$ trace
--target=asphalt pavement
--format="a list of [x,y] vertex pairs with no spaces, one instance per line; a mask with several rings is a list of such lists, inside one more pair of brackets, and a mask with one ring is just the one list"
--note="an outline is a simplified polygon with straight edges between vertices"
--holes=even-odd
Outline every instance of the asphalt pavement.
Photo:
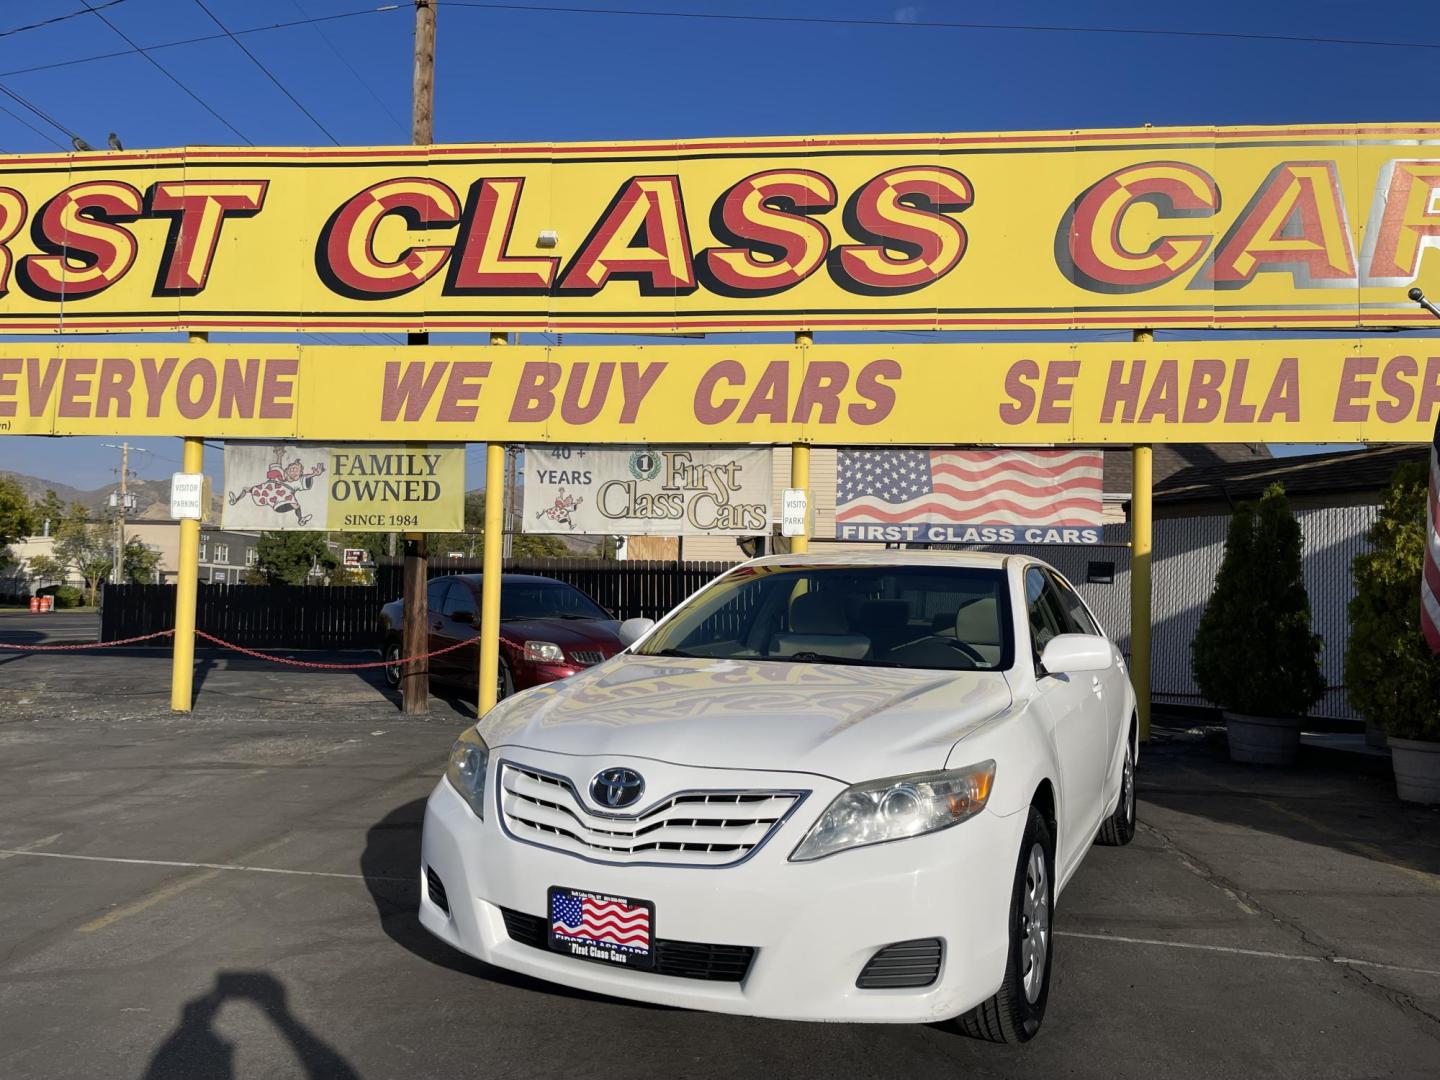
[[[492,970],[431,939],[415,922],[420,812],[466,709],[443,701],[429,720],[403,719],[378,685],[353,674],[288,672],[282,677],[217,656],[191,715],[175,715],[142,693],[169,670],[166,654],[11,658],[0,650],[0,1077],[615,1077],[1155,1077],[1437,1078],[1440,1065],[1440,814],[1399,805],[1386,777],[1315,765],[1285,771],[1231,766],[1214,740],[1162,729],[1141,758],[1139,836],[1127,849],[1095,848],[1057,906],[1054,985],[1040,1038],[1019,1049],[972,1042],[941,1026],[800,1025],[665,1009],[604,999]],[[20,632],[0,615],[0,642]]]

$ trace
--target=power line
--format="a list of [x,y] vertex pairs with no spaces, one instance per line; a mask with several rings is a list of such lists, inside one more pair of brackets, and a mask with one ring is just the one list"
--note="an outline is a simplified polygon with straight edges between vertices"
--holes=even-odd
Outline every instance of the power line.
[[112,7],[124,2],[124,0],[106,0],[97,8],[92,7],[86,0],[81,1],[86,4],[86,9],[65,14],[0,32],[0,38],[11,36],[69,20],[102,9]]
[[1240,40],[1292,43],[1440,50],[1440,42],[1403,41],[1215,31],[1175,30],[1148,28],[929,21],[899,21],[860,18],[742,14],[723,12],[687,12],[653,9],[596,8],[557,5],[489,3],[478,0],[436,0],[448,7],[520,12],[726,21],[756,23],[878,27],[903,30],[924,29],[1148,36]]
[[196,4],[255,65],[310,121],[336,145],[340,145],[339,141],[279,80],[225,25],[206,5],[203,0],[193,0]]
[[254,145],[252,141],[240,131],[229,121],[161,64],[144,48],[139,46],[117,26],[90,4],[90,0],[82,0],[87,9],[137,52],[157,70],[216,119],[248,145]]
[[[408,137],[409,133],[407,126],[396,116],[385,101],[374,89],[368,80],[355,68],[335,45],[318,21],[311,27],[336,57],[350,72],[355,79],[370,95],[397,127]],[[298,0],[291,0],[292,4],[300,14],[308,19],[309,14]]]
[[17,122],[58,148],[63,149],[62,144],[1,103],[0,111],[8,115]]
[[[230,34],[222,33],[203,35],[146,46],[148,51],[155,52],[164,49],[221,40],[231,36],[243,36],[328,22],[365,15],[394,13],[403,9],[397,3],[300,20],[293,20],[235,30]],[[134,54],[141,50],[137,47],[4,71],[0,76],[9,76],[70,67]]]
[[0,82],[0,93],[10,98],[41,119],[73,140],[81,138],[76,132],[52,117],[37,105],[4,84]]

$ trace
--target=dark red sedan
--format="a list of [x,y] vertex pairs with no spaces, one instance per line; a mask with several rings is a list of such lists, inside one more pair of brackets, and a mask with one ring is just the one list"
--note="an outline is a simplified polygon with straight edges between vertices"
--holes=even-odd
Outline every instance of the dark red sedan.
[[[607,659],[624,648],[617,635],[618,621],[585,594],[567,583],[536,575],[506,574],[502,576],[498,694],[501,699],[518,690],[564,678]],[[429,649],[433,651],[479,635],[481,575],[451,575],[432,579],[428,584]],[[430,661],[431,678],[475,691],[478,685],[478,648],[473,646],[453,650]],[[383,669],[388,683],[397,687],[401,677],[403,601],[396,599],[381,609],[382,657],[391,662]]]

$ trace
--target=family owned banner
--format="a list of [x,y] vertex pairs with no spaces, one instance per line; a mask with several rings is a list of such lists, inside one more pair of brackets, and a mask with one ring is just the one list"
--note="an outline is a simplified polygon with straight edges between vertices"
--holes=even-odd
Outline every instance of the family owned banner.
[[761,535],[769,532],[772,491],[771,454],[769,449],[550,446],[528,446],[524,454],[524,532],[638,535]]
[[380,444],[230,443],[225,446],[225,494],[222,509],[222,527],[235,530],[393,531],[457,532],[463,530],[464,484],[464,447],[420,444]]

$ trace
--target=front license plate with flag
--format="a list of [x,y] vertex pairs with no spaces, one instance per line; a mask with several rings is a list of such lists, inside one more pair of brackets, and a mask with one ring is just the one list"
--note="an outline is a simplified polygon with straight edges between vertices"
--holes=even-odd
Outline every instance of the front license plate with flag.
[[549,942],[553,950],[583,959],[643,970],[654,968],[652,938],[654,919],[654,904],[650,902],[552,885],[548,892]]

